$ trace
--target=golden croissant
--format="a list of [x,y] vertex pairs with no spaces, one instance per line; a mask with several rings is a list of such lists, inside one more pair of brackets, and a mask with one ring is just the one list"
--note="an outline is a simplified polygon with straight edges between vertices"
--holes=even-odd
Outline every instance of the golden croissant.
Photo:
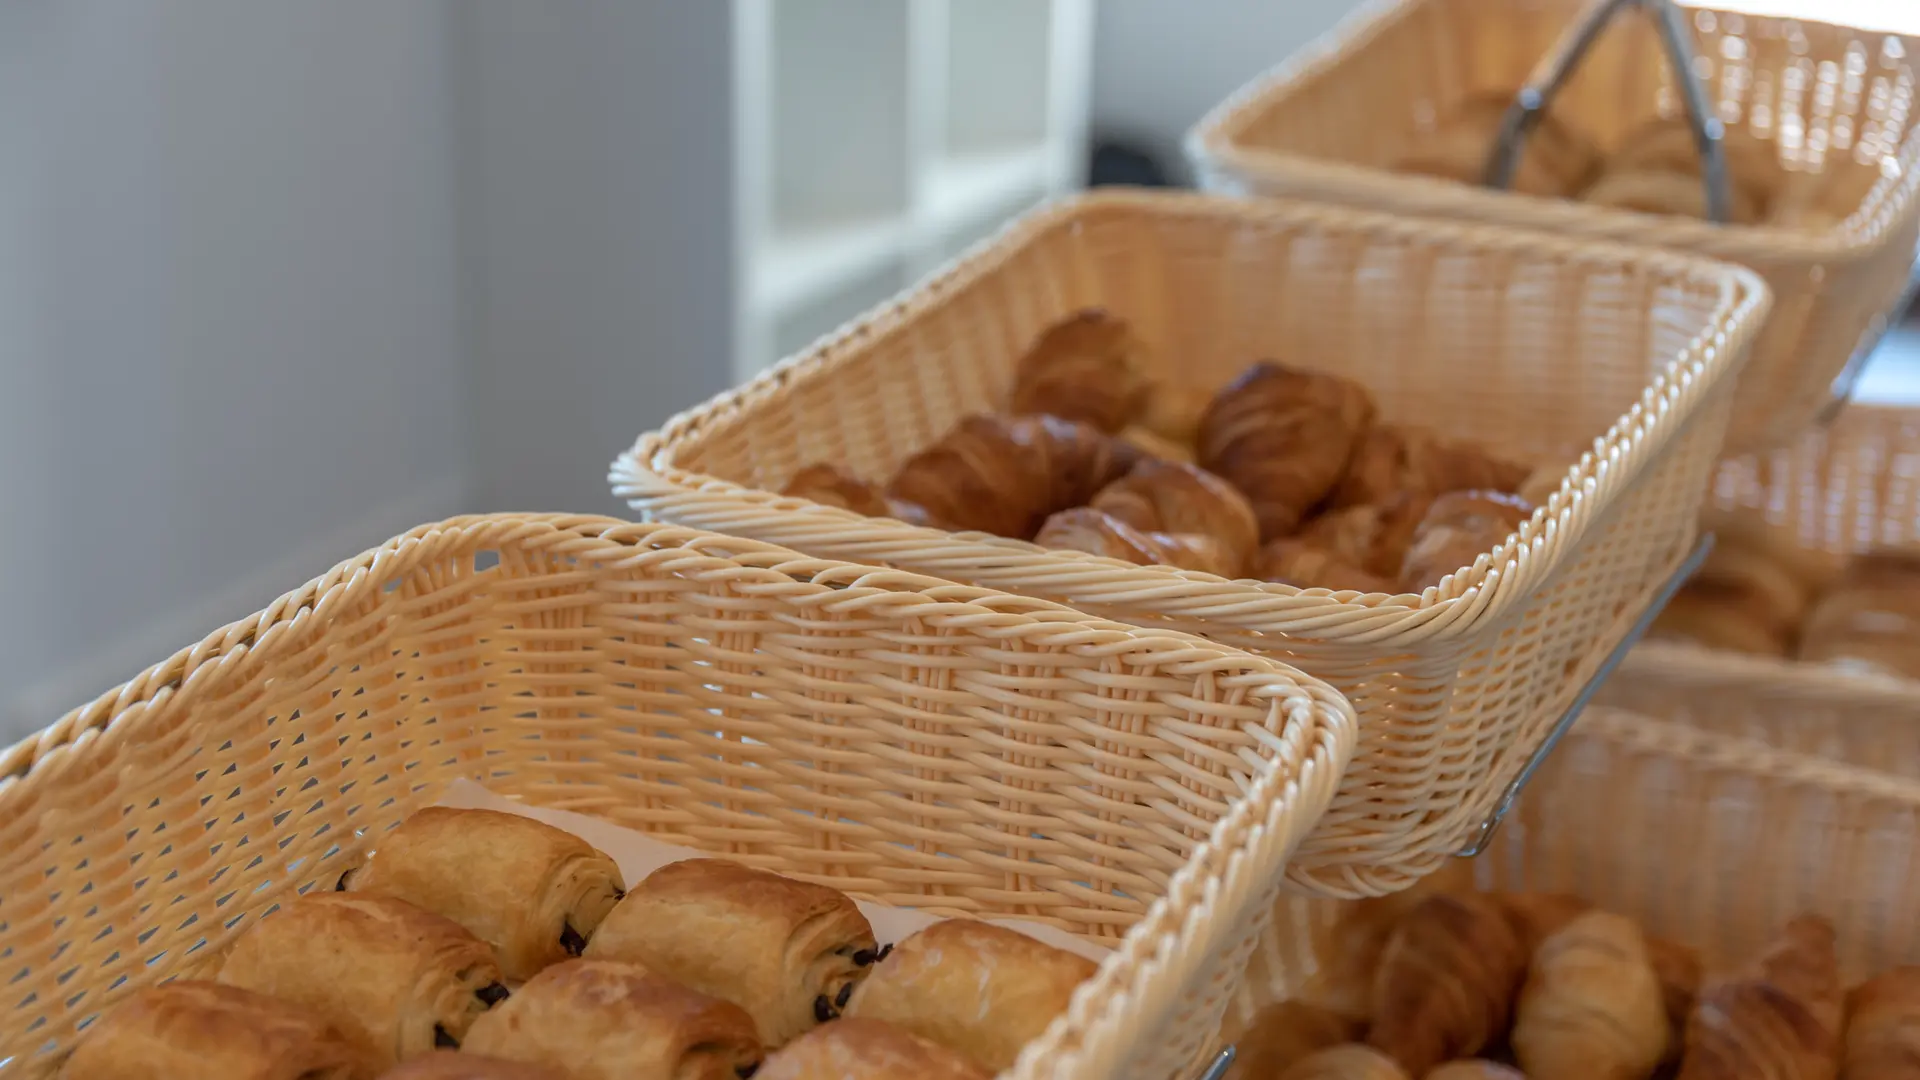
[[1044,414],[1084,423],[1106,433],[1117,433],[1132,421],[1148,388],[1145,345],[1126,322],[1100,309],[1087,309],[1058,322],[1043,333],[1017,363],[1010,407],[1014,414]]
[[1091,427],[1051,416],[969,415],[947,435],[905,461],[888,486],[886,496],[923,508],[931,519],[951,529],[980,531],[1029,540],[1052,512],[1083,504],[1097,491],[1129,470],[1141,456],[1139,450]]
[[1887,970],[1855,988],[1848,996],[1843,1075],[1849,1080],[1909,1080],[1920,1075],[1920,967],[1902,966]]
[[1215,396],[1201,419],[1197,447],[1199,465],[1234,484],[1248,499],[1257,515],[1263,541],[1292,534],[1306,515],[1330,493],[1344,473],[1355,446],[1374,417],[1375,407],[1370,393],[1358,383],[1339,376],[1265,361],[1255,364]]
[[1320,1050],[1301,1059],[1278,1074],[1279,1080],[1410,1080],[1408,1073],[1390,1057],[1366,1044],[1348,1043]]
[[923,508],[905,501],[888,497],[883,486],[859,478],[830,463],[819,463],[804,468],[794,475],[782,491],[784,495],[806,498],[823,505],[836,507],[869,517],[891,517],[913,524],[930,524],[929,519]]
[[1637,923],[1625,917],[1595,910],[1582,914],[1545,939],[1533,956],[1530,971],[1518,1001],[1510,1042],[1523,1071],[1541,1077],[1579,1076],[1600,1080],[1644,1080],[1665,1057],[1670,1036],[1660,985]]
[[1502,544],[1532,513],[1532,507],[1513,495],[1487,491],[1447,493],[1436,498],[1416,530],[1400,570],[1399,583],[1407,591],[1418,592],[1475,563],[1479,557]]
[[1703,988],[1688,1022],[1679,1080],[1834,1080],[1839,1071],[1843,1009],[1832,926],[1818,916],[1802,916],[1788,923],[1780,938],[1745,972]]
[[1087,506],[1058,511],[1047,519],[1033,539],[1038,546],[1056,550],[1073,550],[1141,565],[1163,565],[1212,573],[1229,578],[1239,576],[1239,562],[1224,545],[1211,537],[1194,533],[1170,534],[1138,530],[1103,511]]
[[1231,1039],[1236,1051],[1234,1063],[1228,1074],[1229,1080],[1270,1080],[1295,1063],[1318,1051],[1350,1041],[1357,1037],[1359,1025],[1351,1019],[1329,1008],[1300,1000],[1286,1000],[1269,1005],[1257,1012]]
[[1477,894],[1439,894],[1427,897],[1402,917],[1387,942],[1374,978],[1372,1024],[1366,1041],[1393,1057],[1413,1075],[1422,1075],[1441,1062],[1474,1055],[1504,1035],[1528,963],[1522,942],[1497,900]]
[[1373,574],[1330,552],[1299,539],[1281,538],[1270,542],[1261,549],[1253,573],[1259,578],[1303,588],[1323,588],[1335,591],[1354,591],[1364,593],[1393,593],[1398,591],[1393,581]]
[[1484,1059],[1463,1059],[1444,1064],[1428,1072],[1423,1080],[1528,1080],[1524,1073],[1507,1065]]
[[1309,521],[1295,537],[1377,577],[1396,578],[1415,534],[1433,501],[1433,495],[1402,492],[1378,502],[1326,511]]
[[1502,459],[1475,443],[1445,439],[1426,429],[1409,425],[1381,424],[1372,427],[1362,438],[1333,497],[1334,505],[1342,507],[1382,502],[1402,494],[1435,495],[1464,490],[1517,491],[1528,477],[1528,467]]
[[1238,577],[1257,549],[1259,525],[1246,499],[1223,479],[1191,465],[1152,459],[1139,461],[1127,474],[1098,491],[1088,505],[1144,533],[1197,534],[1215,539],[1234,563],[1224,577]]

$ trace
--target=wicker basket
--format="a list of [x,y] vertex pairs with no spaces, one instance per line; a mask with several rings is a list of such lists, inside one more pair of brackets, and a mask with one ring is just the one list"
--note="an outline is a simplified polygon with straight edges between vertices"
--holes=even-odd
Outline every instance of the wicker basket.
[[[1709,970],[1727,970],[1751,957],[1792,916],[1811,910],[1835,923],[1843,973],[1850,981],[1897,964],[1920,962],[1920,862],[1911,857],[1920,836],[1920,784],[1613,710],[1591,709],[1522,800],[1490,851],[1473,861],[1481,888],[1570,892],[1641,921],[1649,931],[1699,948]],[[1329,954],[1339,903],[1284,897],[1275,910],[1274,929],[1256,953],[1238,1003],[1243,1017],[1260,1005],[1310,991]]]
[[[1727,441],[1733,450],[1761,449],[1792,441],[1832,399],[1835,381],[1862,340],[1872,336],[1908,280],[1920,224],[1920,109],[1913,109],[1915,42],[1847,27],[1706,10],[1695,10],[1697,66],[1724,121],[1764,137],[1801,131],[1803,139],[1781,153],[1846,219],[1826,227],[1726,227],[1517,195],[1386,170],[1415,138],[1472,96],[1515,91],[1583,6],[1583,0],[1386,0],[1369,4],[1323,40],[1245,88],[1213,111],[1189,136],[1188,151],[1203,187],[1221,192],[1299,197],[1425,216],[1481,221],[1657,245],[1741,263],[1760,272],[1774,292],[1774,308],[1745,374]],[[1553,114],[1609,149],[1652,116],[1679,112],[1667,61],[1646,18],[1618,19],[1554,102]]]
[[422,527],[360,557],[155,667],[0,758],[0,957],[10,986],[0,1024],[0,1058],[42,1073],[83,1023],[126,991],[162,978],[210,972],[221,949],[271,906],[335,876],[364,844],[461,777],[539,805],[585,812],[674,841],[902,906],[1033,918],[1116,947],[1115,955],[1008,1076],[1173,1077],[1207,1044],[1273,906],[1284,861],[1326,806],[1356,739],[1352,711],[1334,692],[1275,663],[1186,636],[1127,628],[1044,603],[678,529],[583,518],[495,516]]
[[[648,434],[614,465],[614,488],[648,517],[1055,598],[1117,619],[1176,627],[1285,659],[1334,684],[1361,713],[1362,748],[1327,820],[1288,870],[1297,882],[1345,895],[1393,890],[1430,871],[1471,837],[1557,717],[1691,546],[1699,500],[1719,447],[1736,368],[1765,305],[1764,287],[1749,272],[1681,257],[1500,230],[1414,222],[1324,208],[1179,195],[1101,194],[1071,201],[1028,218],[933,281],[782,367]],[[910,527],[772,494],[801,466],[826,459],[879,478],[969,413],[1003,405],[1017,354],[1054,319],[1094,303],[1132,320],[1173,375],[1220,383],[1263,354],[1342,370],[1373,387],[1385,419],[1428,422],[1524,458],[1586,453],[1557,494],[1510,544],[1421,596],[1355,598],[1038,549],[1025,542]]]
[[[1825,666],[1707,649],[1685,643],[1657,641],[1638,646],[1600,691],[1602,701],[1714,731],[1758,739],[1785,748],[1920,777],[1920,682],[1856,674]],[[1758,510],[1809,549],[1847,555],[1879,546],[1920,544],[1920,409],[1851,405],[1825,430],[1808,435],[1793,448],[1724,462],[1717,478],[1713,499],[1721,508]]]

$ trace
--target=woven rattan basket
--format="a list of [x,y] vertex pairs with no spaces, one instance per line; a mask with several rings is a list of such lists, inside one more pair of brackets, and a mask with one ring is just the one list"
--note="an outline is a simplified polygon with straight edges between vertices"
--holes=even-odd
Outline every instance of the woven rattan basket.
[[1356,738],[1351,708],[1328,688],[1270,661],[1179,634],[1139,631],[1043,603],[680,529],[595,519],[493,516],[422,527],[347,563],[76,711],[0,759],[0,953],[9,991],[0,1018],[0,1061],[44,1072],[82,1024],[125,992],[161,978],[210,972],[222,948],[270,906],[335,877],[360,849],[457,778],[898,905],[1039,919],[1117,949],[1010,1077],[1181,1077],[1208,1041],[1272,908],[1285,859],[1326,807]]
[[[1297,197],[1426,216],[1472,220],[1655,245],[1737,262],[1760,271],[1774,293],[1774,308],[1745,374],[1727,441],[1734,450],[1769,448],[1792,440],[1831,402],[1835,381],[1864,338],[1872,335],[1907,282],[1920,229],[1920,114],[1914,107],[1913,43],[1874,31],[1702,9],[1695,12],[1697,67],[1724,122],[1780,143],[1785,166],[1816,187],[1831,224],[1802,227],[1719,227],[1689,219],[1646,215],[1502,192],[1386,170],[1416,138],[1473,96],[1515,92],[1583,6],[1584,0],[1375,0],[1325,38],[1234,95],[1203,120],[1190,135],[1187,149],[1204,188],[1227,193]],[[1600,40],[1554,103],[1552,115],[1609,150],[1650,118],[1679,111],[1668,65],[1648,19],[1622,18]]]
[[[1911,857],[1920,837],[1920,784],[1618,711],[1591,709],[1519,804],[1490,851],[1473,861],[1481,888],[1569,892],[1641,921],[1649,931],[1698,948],[1709,971],[1728,971],[1762,948],[1789,918],[1804,912],[1821,913],[1835,924],[1843,974],[1851,981],[1900,963],[1920,962],[1920,862]],[[1275,929],[1255,955],[1239,1004],[1244,1011],[1311,990],[1331,951],[1340,903],[1289,897],[1276,908]]]
[[[1920,778],[1920,682],[1858,674],[1819,665],[1712,650],[1678,642],[1651,641],[1638,646],[1600,691],[1603,701],[1710,730],[1759,739],[1774,745]],[[1849,556],[1875,547],[1920,545],[1920,409],[1852,404],[1825,430],[1811,433],[1790,449],[1726,461],[1717,476],[1713,499],[1719,507],[1759,511],[1809,549]]]
[[[1399,888],[1466,844],[1556,719],[1692,544],[1698,505],[1720,444],[1736,368],[1765,305],[1764,287],[1747,271],[1681,257],[1501,230],[1403,221],[1333,209],[1192,196],[1120,193],[1083,197],[1030,217],[926,285],[765,376],[672,421],[614,463],[614,487],[644,515],[844,558],[873,561],[1059,599],[1118,619],[1176,627],[1283,658],[1336,685],[1361,713],[1362,748],[1328,818],[1289,869],[1295,880],[1347,895]],[[799,467],[826,459],[879,479],[969,413],[1003,406],[1017,355],[1045,326],[1085,305],[1102,305],[1134,323],[1169,376],[1219,383],[1262,355],[1340,370],[1372,386],[1385,419],[1427,423],[1528,459],[1589,451],[1517,540],[1423,595],[1361,599],[1039,549],[1024,542],[919,528],[773,495]]]

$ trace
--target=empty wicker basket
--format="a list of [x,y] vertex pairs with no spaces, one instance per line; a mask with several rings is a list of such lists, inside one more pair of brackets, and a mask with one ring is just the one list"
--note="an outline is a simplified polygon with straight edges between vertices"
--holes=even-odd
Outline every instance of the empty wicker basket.
[[[1584,0],[1376,0],[1328,35],[1216,107],[1189,136],[1188,151],[1204,188],[1225,193],[1303,197],[1358,207],[1552,230],[1569,235],[1646,243],[1737,262],[1760,271],[1775,295],[1774,308],[1744,375],[1728,439],[1732,449],[1760,449],[1791,441],[1831,402],[1835,383],[1863,338],[1873,334],[1908,280],[1920,227],[1920,110],[1914,109],[1914,41],[1839,25],[1694,9],[1697,70],[1724,123],[1776,146],[1783,173],[1813,190],[1819,221],[1796,226],[1724,226],[1515,194],[1388,170],[1412,145],[1474,97],[1513,94],[1582,8]],[[1552,116],[1589,138],[1606,154],[1647,120],[1679,111],[1667,61],[1647,19],[1617,19],[1552,105]]]
[[1283,863],[1326,806],[1355,742],[1353,713],[1334,692],[1275,663],[1186,636],[1127,628],[1047,604],[679,529],[584,518],[489,516],[424,526],[337,568],[254,616],[215,633],[0,757],[0,950],[11,988],[0,1018],[0,1065],[39,1075],[55,1065],[81,1025],[128,991],[158,980],[210,972],[224,946],[275,905],[335,878],[350,859],[456,777],[475,780],[508,797],[585,813],[753,865],[824,882],[889,904],[1037,919],[1114,947],[1114,955],[1008,1076],[1180,1078],[1208,1042],[1274,904]]
[[[1736,370],[1766,305],[1764,287],[1746,270],[1687,258],[1506,230],[1398,220],[1324,207],[1119,192],[1082,197],[1028,217],[930,282],[757,380],[678,417],[614,463],[614,488],[645,516],[771,541],[826,556],[879,562],[1051,598],[1126,621],[1171,626],[1282,658],[1334,684],[1360,712],[1363,746],[1327,820],[1289,868],[1293,879],[1347,894],[1396,890],[1466,844],[1577,690],[1613,648],[1693,542],[1697,508],[1723,435]],[[969,413],[1005,407],[1014,361],[1042,329],[1084,306],[1101,306],[1130,321],[1150,345],[1161,376],[1218,385],[1261,356],[1342,371],[1372,387],[1384,419],[1426,423],[1530,461],[1550,456],[1574,462],[1561,489],[1510,542],[1421,596],[1360,597],[1118,562],[999,538],[913,527],[775,495],[798,468],[828,460],[878,480]]]

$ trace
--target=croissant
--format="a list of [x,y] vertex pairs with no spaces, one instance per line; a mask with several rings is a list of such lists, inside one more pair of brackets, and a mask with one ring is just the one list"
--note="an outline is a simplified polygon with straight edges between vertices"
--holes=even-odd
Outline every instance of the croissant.
[[891,517],[912,524],[931,524],[925,509],[911,503],[888,497],[883,486],[858,478],[830,463],[818,463],[806,467],[796,473],[782,490],[783,495],[806,498],[823,505],[836,507],[869,517]]
[[844,1018],[816,1028],[766,1058],[762,1069],[753,1075],[762,1080],[989,1080],[990,1074],[962,1054],[885,1022],[855,1018]]
[[1278,1075],[1280,1080],[1409,1080],[1408,1073],[1390,1057],[1365,1044],[1347,1043],[1318,1051],[1299,1060]]
[[1496,492],[1475,491],[1450,493],[1437,497],[1420,523],[1400,569],[1399,584],[1408,591],[1419,592],[1472,564],[1482,555],[1501,545],[1531,514],[1533,508],[1515,496]]
[[1463,490],[1516,491],[1528,479],[1529,467],[1500,459],[1482,447],[1471,442],[1446,440],[1430,430],[1408,425],[1377,424],[1363,436],[1334,495],[1334,506],[1343,507],[1382,502],[1402,493],[1436,495]]
[[1329,552],[1297,539],[1280,538],[1270,542],[1261,549],[1255,572],[1256,577],[1302,588],[1323,588],[1335,591],[1354,591],[1364,593],[1392,593],[1397,591],[1393,581],[1373,574]]
[[1052,514],[1034,537],[1036,545],[1055,550],[1074,550],[1142,565],[1165,565],[1217,574],[1231,579],[1240,576],[1240,560],[1234,558],[1227,547],[1212,537],[1191,533],[1176,534],[1143,532],[1102,511],[1089,507],[1079,507]]
[[1434,500],[1430,494],[1400,493],[1376,503],[1331,510],[1311,519],[1295,539],[1328,552],[1343,561],[1379,577],[1396,578],[1417,528]]
[[1842,1002],[1832,926],[1819,916],[1801,916],[1788,923],[1781,936],[1745,973],[1704,988],[1688,1021],[1679,1080],[1835,1080],[1841,1055]]
[[1083,423],[1112,434],[1124,428],[1139,410],[1147,388],[1145,345],[1124,321],[1100,309],[1086,309],[1051,326],[1035,342],[1017,363],[1010,410],[1016,414],[1045,414]]
[[1580,1076],[1603,1080],[1644,1080],[1664,1058],[1670,1034],[1659,985],[1638,926],[1629,918],[1591,910],[1547,938],[1536,952],[1517,1005],[1511,1043],[1522,1070],[1541,1077]]
[[1675,594],[1648,627],[1648,637],[1659,640],[1681,640],[1709,648],[1763,656],[1787,656],[1791,653],[1790,637],[1765,617],[1754,612],[1755,594],[1718,584],[1690,581]]
[[1843,1075],[1849,1080],[1907,1080],[1920,1075],[1920,967],[1902,966],[1888,970],[1855,988],[1848,996]]
[[[1396,171],[1434,176],[1476,186],[1484,183],[1487,168],[1509,100],[1496,95],[1471,99],[1445,124],[1419,141],[1393,165]],[[1597,151],[1549,114],[1540,118],[1524,146],[1512,180],[1512,191],[1543,197],[1562,197],[1581,188],[1598,163]]]
[[1190,444],[1175,442],[1144,426],[1136,425],[1122,430],[1117,437],[1138,451],[1145,457],[1192,465],[1193,451]]
[[1371,1016],[1374,977],[1388,941],[1401,919],[1428,897],[1437,893],[1471,890],[1473,883],[1473,870],[1469,860],[1454,859],[1399,893],[1361,899],[1344,905],[1330,932],[1329,946],[1324,952],[1328,959],[1325,977],[1313,1000],[1337,1012],[1358,1020]]
[[1286,1000],[1269,1005],[1257,1012],[1231,1040],[1237,1052],[1228,1076],[1231,1080],[1269,1080],[1296,1062],[1318,1051],[1354,1040],[1359,1034],[1359,1024],[1329,1008],[1298,1000]]
[[887,487],[887,497],[922,507],[931,519],[955,530],[976,530],[1019,539],[1030,539],[1049,515],[1061,509],[1082,505],[1097,491],[1129,470],[1142,457],[1138,450],[1091,427],[1054,417],[974,415],[963,419],[954,430],[904,463]]
[[[1690,217],[1705,220],[1708,214],[1704,181],[1697,175],[1651,168],[1631,168],[1608,172],[1584,192],[1581,200],[1593,205],[1650,214]],[[1729,224],[1754,225],[1764,218],[1764,204],[1756,200],[1751,191],[1738,185],[1730,187]]]
[[1237,577],[1258,547],[1259,525],[1247,500],[1227,482],[1195,466],[1156,460],[1142,460],[1124,476],[1101,489],[1090,502],[1090,507],[1144,532],[1203,535],[1217,540],[1233,562],[1232,571],[1222,576]]
[[1526,1076],[1518,1070],[1498,1062],[1482,1059],[1465,1059],[1441,1065],[1426,1074],[1425,1080],[1527,1080]]
[[1161,437],[1177,444],[1191,446],[1196,442],[1201,418],[1217,391],[1191,384],[1158,382],[1148,390],[1137,423]]
[[[1663,938],[1643,934],[1643,943],[1650,964],[1658,980],[1669,1031],[1669,1051],[1676,1051],[1680,1048],[1686,1022],[1699,988],[1702,970],[1698,954],[1688,946]],[[1529,955],[1534,955],[1543,943],[1593,908],[1588,902],[1572,894],[1549,893],[1509,893],[1500,895],[1500,901],[1521,937]]]
[[1216,395],[1201,418],[1197,447],[1199,464],[1237,487],[1253,505],[1264,541],[1292,534],[1308,513],[1329,494],[1344,473],[1358,440],[1372,421],[1376,410],[1370,393],[1360,384],[1336,375],[1264,361],[1256,363]]
[[[1624,208],[1706,218],[1705,185],[1702,179],[1703,162],[1692,128],[1684,119],[1658,119],[1630,135],[1609,158],[1606,171],[1582,197],[1585,201]],[[1720,142],[1726,164],[1733,224],[1754,224],[1766,218],[1779,172],[1771,145],[1741,130],[1727,129]]]
[[1920,677],[1920,645],[1915,645],[1920,627],[1920,554],[1898,551],[1879,551],[1858,556],[1807,617],[1799,658],[1816,662],[1839,662],[1851,667],[1895,676]]
[[1392,1056],[1413,1075],[1421,1075],[1442,1062],[1478,1053],[1505,1033],[1513,1004],[1528,966],[1522,942],[1496,900],[1476,894],[1438,894],[1427,897],[1402,917],[1388,940],[1373,981],[1372,1023],[1367,1042]]

